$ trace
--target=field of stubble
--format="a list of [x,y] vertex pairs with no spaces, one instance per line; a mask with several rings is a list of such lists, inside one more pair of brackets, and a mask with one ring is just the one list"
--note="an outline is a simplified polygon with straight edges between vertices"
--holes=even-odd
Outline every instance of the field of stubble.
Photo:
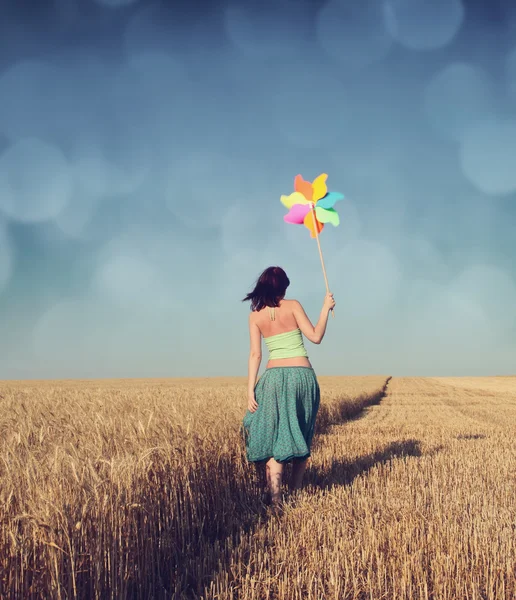
[[0,382],[0,598],[103,598],[296,599],[516,599],[516,378],[449,378],[321,377],[322,403],[305,490],[297,498],[287,498],[284,513],[274,516],[262,505],[255,471],[246,464],[240,426],[246,404],[245,379],[156,380],[49,382]]

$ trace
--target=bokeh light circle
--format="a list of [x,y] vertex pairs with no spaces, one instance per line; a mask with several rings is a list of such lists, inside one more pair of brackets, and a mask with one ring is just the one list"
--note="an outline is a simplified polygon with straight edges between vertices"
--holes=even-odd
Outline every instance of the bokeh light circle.
[[376,0],[362,0],[358,2],[350,3],[343,0],[330,0],[318,13],[316,25],[317,36],[320,46],[332,57],[344,65],[353,68],[363,68],[385,57],[388,53],[392,45],[392,37],[387,30],[381,4]]
[[95,0],[96,3],[106,8],[113,9],[122,8],[137,4],[140,0]]
[[[144,85],[150,87],[149,92],[154,95],[158,95],[160,91],[163,92],[162,86],[168,84],[170,87],[165,91],[170,92],[174,89],[178,92],[183,91],[183,88],[189,84],[187,69],[182,61],[177,57],[168,53],[155,50],[143,50],[129,54],[128,64],[141,78],[141,80],[135,80],[136,85]],[[165,93],[166,101],[173,101],[172,94]]]
[[134,302],[148,301],[152,297],[156,300],[160,279],[158,269],[137,251],[128,249],[126,251],[115,254],[107,258],[105,263],[99,269],[96,278],[99,288],[104,290],[109,298],[121,304],[130,304]]
[[55,23],[61,28],[75,26],[79,20],[84,21],[80,18],[85,16],[81,13],[79,2],[81,0],[53,0],[52,4],[53,6]]
[[189,42],[190,34],[190,29],[178,24],[177,11],[171,10],[169,3],[161,2],[142,3],[141,8],[137,9],[127,22],[123,36],[124,47],[128,55],[143,50],[154,49],[161,52],[173,49],[179,52]]
[[450,267],[446,262],[443,255],[441,254],[431,241],[420,235],[412,234],[406,234],[400,238],[399,249],[397,253],[403,261],[405,271],[410,273],[411,278],[420,276],[423,273],[430,286],[435,284],[435,282],[443,280],[449,276]]
[[359,238],[363,228],[363,226],[359,211],[356,205],[352,200],[345,198],[344,200],[338,203],[335,207],[339,214],[340,222],[339,229],[340,227],[339,237],[343,237],[346,241],[350,240],[354,240]]
[[516,119],[499,119],[491,118],[469,129],[463,137],[460,150],[460,158],[463,171],[466,177],[482,192],[493,195],[506,194],[516,191]]
[[297,3],[290,0],[250,0],[246,2],[232,3],[227,6],[224,13],[224,24],[228,37],[235,47],[247,56],[258,59],[270,59],[276,57],[295,56],[307,41],[310,23],[306,15],[307,11]]
[[44,369],[45,377],[49,377],[49,367],[55,373],[54,377],[62,378],[64,373],[76,372],[82,368],[89,370],[103,348],[99,350],[99,340],[103,337],[99,326],[98,319],[102,312],[98,307],[93,306],[88,298],[82,299],[62,299],[54,304],[40,316],[32,332],[32,351],[35,358],[41,360],[41,365]]
[[58,92],[59,73],[56,68],[41,61],[33,60],[25,60],[14,64],[0,74],[0,132],[4,132],[11,140],[32,136],[46,136],[54,129],[59,118],[56,114],[56,107],[59,100],[52,95]]
[[73,142],[78,134],[96,122],[105,109],[106,90],[110,87],[112,80],[112,67],[81,50],[54,55],[52,64],[37,60],[25,60],[14,63],[0,75],[0,133],[4,133],[12,142],[27,137],[33,137],[61,143]]
[[98,226],[94,229],[92,222],[99,207],[100,202],[100,198],[86,191],[79,185],[74,188],[73,201],[68,203],[55,219],[54,224],[58,229],[66,238],[76,240],[85,240],[91,238],[94,233],[100,235],[102,232]]
[[69,201],[73,190],[73,178],[67,159],[57,146],[35,139],[28,138],[12,144],[0,157],[0,210],[14,220],[26,223],[46,221],[56,217]]
[[462,25],[465,15],[465,10],[461,0],[384,0],[384,12],[387,29],[396,41],[407,48],[415,50],[430,50],[447,46],[455,37]]
[[[173,139],[177,145],[179,136],[184,138],[192,133],[192,125],[190,116],[196,103],[192,82],[184,61],[169,53],[152,49],[129,53],[127,62],[113,77],[110,88],[109,101],[111,107],[119,114],[122,121],[128,123],[132,129],[137,130],[141,138],[160,151],[170,145]],[[144,113],[145,119],[140,118]]]
[[263,216],[265,211],[256,210],[257,203],[252,201],[238,202],[240,203],[230,205],[225,212],[221,225],[222,248],[228,256],[235,256],[242,259],[242,252],[246,253],[246,250],[252,250],[256,251],[258,238],[263,236]]
[[7,234],[7,228],[0,218],[0,294],[2,293],[11,277],[13,269],[13,256],[10,239]]
[[[265,260],[267,256],[267,251],[273,249],[276,256],[287,256],[292,247],[285,235],[291,226],[286,225],[281,219],[279,213],[277,219],[271,216],[271,210],[264,210],[264,202],[256,191],[250,189],[247,195],[239,198],[237,202],[224,209],[224,216],[220,226],[221,242],[221,248],[223,252],[224,260],[233,260],[237,262],[255,264],[257,260]],[[265,236],[267,241],[264,245]],[[252,255],[252,260],[248,257]]]
[[302,73],[280,69],[271,77],[274,93],[271,98],[271,105],[272,117],[278,130],[289,143],[301,149],[319,148],[336,140],[342,133],[350,119],[348,94],[345,85],[339,80],[323,71],[317,72],[308,69]]
[[489,328],[499,335],[509,334],[509,330],[516,325],[516,314],[513,309],[516,304],[516,285],[507,272],[497,266],[485,264],[475,264],[467,267],[455,280],[450,287],[453,292],[473,299],[483,312],[484,318],[489,322]]
[[424,102],[426,112],[433,126],[445,137],[460,141],[466,130],[474,124],[491,116],[495,109],[493,92],[487,74],[479,68],[465,63],[452,63],[436,74],[426,86]]
[[240,162],[216,151],[187,149],[171,161],[164,177],[165,201],[168,208],[183,224],[196,229],[212,228],[220,225],[225,217],[225,208],[247,196],[255,180],[254,169],[245,161]]
[[[139,310],[165,312],[178,307],[183,307],[191,301],[192,293],[195,297],[202,292],[202,286],[206,284],[206,277],[199,277],[196,271],[202,267],[199,262],[199,256],[207,257],[202,241],[193,242],[189,237],[185,242],[178,230],[172,231],[168,228],[134,223],[128,226],[100,248],[95,260],[95,268],[92,283],[96,296],[112,305],[131,310],[135,307]],[[190,294],[177,294],[177,281],[190,290]]]
[[506,59],[506,63],[505,67],[506,71],[507,87],[510,94],[513,98],[516,98],[516,47],[511,51],[509,52]]
[[[398,291],[402,277],[401,266],[397,258],[387,245],[364,239],[355,239],[348,244],[332,258],[333,272],[338,272],[338,277],[331,282],[331,288],[345,311],[349,310],[358,318],[369,317],[384,313],[395,297]],[[349,290],[354,290],[354,294],[349,294]]]
[[172,291],[168,285],[164,265],[165,259],[174,262],[173,242],[169,244],[168,252],[163,252],[163,257],[153,254],[156,247],[162,240],[161,236],[144,227],[128,227],[123,233],[118,235],[100,248],[96,258],[96,266],[92,280],[92,288],[97,298],[113,306],[131,310],[138,306],[142,310],[165,310],[170,303]]
[[145,181],[151,172],[152,162],[151,140],[147,139],[126,120],[121,112],[117,121],[112,120],[103,127],[99,126],[77,137],[71,156],[75,177],[83,189],[94,196],[101,197],[130,194],[137,190]]

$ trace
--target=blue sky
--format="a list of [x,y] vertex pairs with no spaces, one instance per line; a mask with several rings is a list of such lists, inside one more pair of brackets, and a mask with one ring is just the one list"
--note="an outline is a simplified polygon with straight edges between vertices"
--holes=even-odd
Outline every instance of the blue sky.
[[297,172],[309,180],[326,171],[329,188],[347,195],[337,206],[342,225],[326,227],[321,237],[329,281],[338,305],[322,345],[308,348],[314,366],[319,374],[486,375],[514,373],[516,361],[516,8],[506,1],[412,0],[310,1],[171,3],[120,0],[25,2],[23,10],[0,3],[0,379],[246,375],[248,306],[240,302],[262,270],[269,265],[283,265],[291,280],[290,296],[299,299],[315,321],[326,293],[316,245],[303,227],[284,224],[280,195],[291,193]]

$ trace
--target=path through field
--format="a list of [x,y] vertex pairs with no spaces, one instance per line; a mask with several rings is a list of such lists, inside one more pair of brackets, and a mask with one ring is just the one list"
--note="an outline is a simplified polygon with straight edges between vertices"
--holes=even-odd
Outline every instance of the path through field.
[[365,409],[355,420],[335,425],[317,439],[308,476],[309,488],[295,501],[288,502],[283,516],[270,518],[242,536],[239,545],[232,550],[223,569],[214,577],[205,598],[347,599],[480,599],[505,600],[516,598],[516,378],[391,378],[384,400]]

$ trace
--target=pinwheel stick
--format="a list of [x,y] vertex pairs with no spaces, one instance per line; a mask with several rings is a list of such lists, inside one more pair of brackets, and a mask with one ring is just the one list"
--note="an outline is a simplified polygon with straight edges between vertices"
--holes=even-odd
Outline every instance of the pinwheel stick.
[[[330,293],[329,286],[324,261],[321,247],[320,243],[318,230],[315,212],[315,206],[316,205],[312,204],[311,210],[313,221],[314,229],[318,247],[321,262],[326,288],[327,293]],[[333,319],[335,317],[334,310],[335,309],[331,309]]]

